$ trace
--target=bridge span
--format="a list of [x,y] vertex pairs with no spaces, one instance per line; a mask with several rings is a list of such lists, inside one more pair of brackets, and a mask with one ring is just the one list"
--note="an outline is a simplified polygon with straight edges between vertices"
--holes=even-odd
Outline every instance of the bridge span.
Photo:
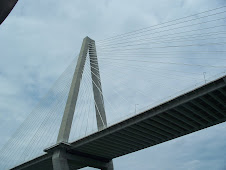
[[62,142],[44,150],[47,153],[30,161],[13,168],[13,170],[23,169],[24,170],[44,170],[53,170],[52,161],[52,156],[55,151],[61,149],[65,150],[65,156],[71,168],[77,169],[89,166],[101,169],[107,169],[112,159],[152,146],[180,137],[197,131],[226,121],[226,76],[225,76],[206,84],[180,96],[159,105],[130,118],[113,125],[79,140],[69,143]]

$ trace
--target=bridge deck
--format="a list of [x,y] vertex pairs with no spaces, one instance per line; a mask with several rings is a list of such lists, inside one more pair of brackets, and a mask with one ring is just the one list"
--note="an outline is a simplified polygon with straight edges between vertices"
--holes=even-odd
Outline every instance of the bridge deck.
[[[157,106],[137,115],[112,126],[81,139],[70,144],[67,150],[68,153],[74,155],[79,155],[92,158],[98,160],[108,160],[143,149],[152,146],[159,144],[166,141],[197,131],[226,121],[226,77],[223,77],[216,80],[167,102]],[[22,166],[35,164],[35,159],[20,166],[23,170]]]
[[215,125],[222,122],[226,121],[226,78],[224,77],[192,91],[182,95],[174,99],[142,113],[136,116],[119,123],[104,130],[91,135],[71,144],[75,150],[80,152],[107,158],[111,159],[149,147],[175,138]]

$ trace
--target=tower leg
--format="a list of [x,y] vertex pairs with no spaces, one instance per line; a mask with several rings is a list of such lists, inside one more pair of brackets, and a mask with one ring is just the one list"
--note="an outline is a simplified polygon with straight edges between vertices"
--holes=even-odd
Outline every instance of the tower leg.
[[67,101],[62,119],[57,140],[57,143],[64,142],[68,142],[69,137],[70,135],[71,127],[73,119],[75,109],[79,92],[80,84],[82,76],[88,50],[88,47],[90,40],[87,36],[86,38],[84,38],[82,46],[80,52],[75,70],[72,81]]
[[98,60],[96,51],[95,42],[94,40],[90,40],[89,53],[90,59],[90,63],[91,73],[92,79],[93,91],[95,106],[96,113],[97,125],[99,131],[107,127],[106,113],[105,112],[103,96],[102,91],[101,80],[99,71]]
[[53,155],[52,160],[53,166],[53,170],[69,170],[69,167],[67,159],[65,158],[65,154],[66,154],[64,150],[57,150],[59,151],[55,151],[55,153]]
[[113,163],[113,161],[111,161],[109,162],[107,167],[100,170],[114,170]]

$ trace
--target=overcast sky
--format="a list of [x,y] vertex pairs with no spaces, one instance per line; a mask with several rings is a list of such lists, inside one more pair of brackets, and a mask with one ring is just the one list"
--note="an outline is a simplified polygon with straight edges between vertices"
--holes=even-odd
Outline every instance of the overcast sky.
[[[82,40],[86,35],[97,41],[113,36],[161,23],[181,17],[197,13],[222,6],[226,4],[223,0],[176,0],[172,1],[166,0],[126,0],[122,1],[118,0],[67,0],[66,2],[62,0],[48,0],[42,1],[20,0],[8,17],[0,27],[0,49],[1,53],[0,72],[0,135],[1,139],[0,144],[1,148],[41,99],[56,80],[76,56],[79,52]],[[116,170],[122,170],[126,169],[135,170],[156,170],[180,169],[197,170],[226,170],[226,123],[218,125],[147,149],[118,158],[113,161]],[[110,90],[105,90],[108,94]],[[107,85],[103,88],[107,89]]]

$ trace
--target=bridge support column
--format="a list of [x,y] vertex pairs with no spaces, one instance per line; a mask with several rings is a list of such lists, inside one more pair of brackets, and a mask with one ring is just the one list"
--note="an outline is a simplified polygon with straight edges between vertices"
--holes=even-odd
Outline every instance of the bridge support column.
[[58,150],[56,151],[55,151],[52,157],[53,169],[56,170],[69,170],[69,167],[68,162],[66,158],[66,154],[64,150]]
[[101,170],[114,170],[113,163],[112,159],[108,164],[106,168],[102,168]]

